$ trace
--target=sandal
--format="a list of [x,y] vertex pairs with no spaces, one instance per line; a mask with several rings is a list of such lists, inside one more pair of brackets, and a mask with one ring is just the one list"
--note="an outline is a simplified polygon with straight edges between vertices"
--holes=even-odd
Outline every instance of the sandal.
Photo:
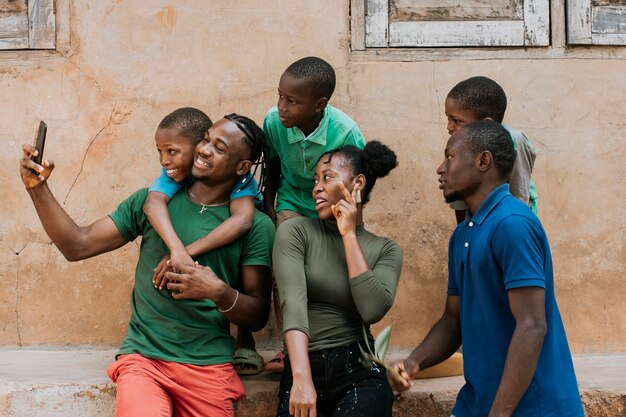
[[267,371],[275,373],[281,373],[284,371],[284,367],[285,353],[282,351],[278,351],[280,352],[277,352],[273,359],[270,360],[267,364],[265,368]]
[[245,376],[260,374],[264,370],[265,366],[263,358],[255,350],[244,348],[240,348],[235,351],[233,360],[234,364],[234,368],[237,374]]

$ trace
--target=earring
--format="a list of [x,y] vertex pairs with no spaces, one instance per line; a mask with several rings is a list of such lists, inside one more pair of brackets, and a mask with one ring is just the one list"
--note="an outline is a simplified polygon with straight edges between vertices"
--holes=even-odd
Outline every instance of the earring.
[[357,189],[356,194],[356,203],[359,204],[362,202],[361,194],[361,190],[359,189]]

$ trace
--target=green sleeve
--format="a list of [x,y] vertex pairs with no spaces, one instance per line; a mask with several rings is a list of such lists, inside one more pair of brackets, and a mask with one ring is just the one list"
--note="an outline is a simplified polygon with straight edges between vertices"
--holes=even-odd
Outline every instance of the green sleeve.
[[388,239],[381,251],[380,257],[370,271],[364,273],[350,280],[350,285],[353,299],[363,321],[368,325],[378,322],[382,319],[393,304],[402,266],[402,253],[398,244]]
[[109,216],[113,221],[123,237],[129,241],[133,241],[137,237],[143,235],[143,231],[146,225],[147,219],[143,211],[143,206],[148,193],[148,188],[143,188],[134,193],[121,203],[118,206]]
[[273,223],[269,217],[255,209],[254,219],[252,228],[246,237],[245,244],[241,258],[241,266],[266,266],[271,267],[272,247],[274,243],[275,232],[275,228]]
[[283,332],[291,330],[297,330],[301,331],[309,336],[308,309],[308,301],[305,271],[305,263],[306,243],[303,231],[298,222],[290,221],[281,225],[277,232],[273,253],[274,274],[280,297],[283,315]]
[[355,146],[360,149],[363,149],[365,146],[365,140],[361,132],[358,127],[358,126],[355,125],[351,130],[347,138],[348,139],[346,145],[351,145]]

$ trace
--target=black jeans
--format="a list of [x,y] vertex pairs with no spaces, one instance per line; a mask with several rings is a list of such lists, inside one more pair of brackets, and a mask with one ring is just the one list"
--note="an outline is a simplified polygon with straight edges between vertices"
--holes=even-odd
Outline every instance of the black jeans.
[[[317,417],[390,417],[393,403],[393,394],[387,380],[385,369],[375,364],[370,368],[365,368],[360,361],[361,354],[357,342],[347,346],[310,352],[309,357],[313,381],[317,394]],[[288,417],[290,393],[293,381],[289,356],[287,356],[278,394],[279,398],[277,417]]]

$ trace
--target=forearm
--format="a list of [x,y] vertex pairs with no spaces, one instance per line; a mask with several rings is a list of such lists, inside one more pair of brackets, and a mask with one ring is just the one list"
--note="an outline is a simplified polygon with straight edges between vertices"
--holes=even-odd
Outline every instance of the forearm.
[[357,309],[362,319],[365,324],[372,324],[382,320],[393,304],[402,268],[402,253],[400,247],[394,242],[390,242],[383,248],[377,257],[375,263],[359,275],[350,279],[349,283],[352,296]]
[[312,382],[312,377],[308,352],[308,336],[303,332],[296,330],[290,330],[285,333],[285,342],[292,370],[292,374],[294,381],[298,380],[303,381],[308,381]]
[[348,269],[349,279],[355,278],[370,270],[369,266],[362,249],[358,241],[355,233],[348,233],[342,237]]
[[65,211],[58,202],[48,187],[47,183],[43,183],[38,187],[31,189],[27,189],[43,227],[46,233],[65,258],[71,261],[82,259],[80,255],[85,249],[82,230]]
[[231,323],[255,331],[262,329],[268,321],[270,301],[258,295],[248,295],[225,284],[225,287],[221,295],[214,300],[218,308]]
[[[407,361],[412,361],[419,365],[417,370],[422,370],[438,364],[451,356],[461,345],[461,335],[460,326],[458,322],[452,318],[444,315],[435,325],[428,334],[423,342],[412,352]],[[414,378],[416,375],[411,373],[409,377]]]
[[534,374],[545,334],[545,327],[540,324],[529,323],[517,325],[510,343],[501,380],[489,416],[491,417],[510,416],[513,412],[529,385]]
[[368,325],[376,323],[382,320],[393,304],[395,295],[396,283],[391,284],[391,279],[384,279],[385,283],[381,281],[380,277],[376,275],[374,271],[367,271],[358,277],[358,280],[351,280],[350,285],[351,293],[357,309],[364,323]]
[[66,259],[70,261],[76,261],[92,257],[118,248],[127,243],[127,239],[123,237],[110,217],[105,217],[86,227],[78,226],[59,204],[45,183],[40,186],[28,190],[45,231]]
[[163,194],[158,192],[149,192],[144,205],[144,211],[150,223],[169,249],[170,253],[178,251],[184,251],[185,248],[175,231],[172,225],[167,206],[169,198]]
[[[461,344],[460,331],[458,335],[453,333],[454,331],[450,323],[440,320],[434,327],[423,342],[411,354],[409,358],[419,364],[419,370],[426,369],[444,361],[457,351]],[[413,378],[415,375],[411,375]]]
[[187,252],[193,257],[195,257],[231,243],[242,237],[249,232],[252,226],[254,215],[254,202],[252,197],[242,197],[231,202],[231,213],[233,214],[208,234],[200,239],[192,243],[186,247]]

